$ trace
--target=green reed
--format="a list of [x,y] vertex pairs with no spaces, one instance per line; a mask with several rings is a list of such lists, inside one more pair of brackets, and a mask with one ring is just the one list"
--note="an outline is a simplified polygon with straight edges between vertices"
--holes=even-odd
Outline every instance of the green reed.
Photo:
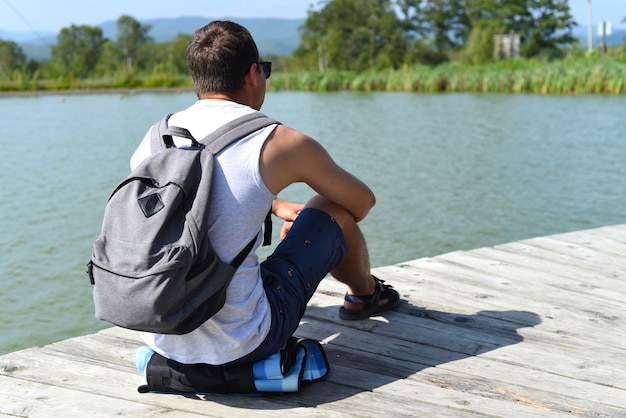
[[288,72],[278,73],[270,80],[269,89],[274,91],[285,90],[326,91],[342,90],[365,91],[404,91],[430,93],[441,93],[448,92],[566,94],[626,94],[626,61],[613,58],[600,58],[592,59],[580,58],[560,61],[507,61],[481,66],[475,66],[448,64],[435,67],[406,67],[402,69],[360,73],[333,71],[292,73]]
[[[580,94],[604,94],[617,95],[626,93],[626,54],[615,57],[580,57],[558,61],[510,60],[479,66],[447,64],[434,67],[420,66],[409,66],[396,70],[384,70],[359,73],[345,71],[299,72],[277,69],[268,81],[268,90],[332,91],[347,90],[367,92],[374,91],[399,91],[433,93],[460,92],[492,93]],[[192,82],[188,74],[181,75],[155,71],[147,75],[140,75],[120,73],[104,78],[81,80],[70,78],[54,80],[26,79],[22,77],[13,76],[10,80],[0,79],[0,91],[82,90],[126,88],[192,88]]]

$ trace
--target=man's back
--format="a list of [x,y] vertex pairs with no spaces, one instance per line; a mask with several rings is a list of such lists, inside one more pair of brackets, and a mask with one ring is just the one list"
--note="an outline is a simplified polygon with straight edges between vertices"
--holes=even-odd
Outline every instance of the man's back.
[[[182,336],[144,333],[143,338],[150,347],[168,357],[183,363],[197,363],[220,364],[234,360],[246,354],[260,343],[269,329],[269,310],[260,277],[258,258],[254,251],[261,243],[259,239],[239,268],[228,289],[226,302],[223,308],[212,318],[195,331]],[[216,156],[209,219],[209,237],[217,254],[222,260],[229,262],[255,237],[259,236],[260,228],[275,197],[265,186],[261,178],[258,161],[262,147],[268,135],[276,128],[275,124],[237,142]],[[202,138],[230,120],[247,113],[254,112],[251,108],[231,102],[207,100],[201,100],[185,110],[171,116],[170,125],[183,127],[189,130],[195,138]],[[146,149],[142,144],[132,159],[132,165],[136,165],[145,157]],[[186,139],[175,138],[176,146],[186,146]]]

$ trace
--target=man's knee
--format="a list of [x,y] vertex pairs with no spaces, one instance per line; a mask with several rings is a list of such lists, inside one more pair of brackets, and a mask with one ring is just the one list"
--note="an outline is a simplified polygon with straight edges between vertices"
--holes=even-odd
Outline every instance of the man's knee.
[[315,195],[306,205],[306,207],[319,209],[323,211],[334,218],[341,228],[344,229],[348,225],[355,223],[355,219],[351,212],[342,206],[335,203],[320,195]]

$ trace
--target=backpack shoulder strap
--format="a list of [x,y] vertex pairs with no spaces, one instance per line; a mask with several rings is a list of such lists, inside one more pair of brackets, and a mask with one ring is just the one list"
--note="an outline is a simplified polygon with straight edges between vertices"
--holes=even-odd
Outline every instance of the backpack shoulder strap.
[[168,122],[172,114],[168,114],[152,127],[151,132],[151,154],[163,149],[173,147],[173,136],[183,137],[191,141],[193,147],[200,147],[200,144],[204,144],[211,153],[216,154],[234,142],[260,129],[273,124],[280,124],[280,122],[270,118],[259,112],[255,112],[241,116],[227,123],[208,135],[199,142],[197,141],[187,129],[176,126],[169,126]]
[[[214,155],[236,141],[262,128],[275,124],[280,124],[280,122],[270,118],[259,112],[253,112],[235,119],[219,128],[201,140],[200,143],[206,146],[209,151]],[[262,246],[271,245],[272,226],[270,209],[264,221],[264,233]],[[240,265],[252,248],[256,239],[255,237],[238,255],[231,264],[236,267]]]
[[219,128],[198,142],[208,147],[206,148],[215,155],[232,143],[262,128],[275,124],[280,124],[280,122],[270,118],[259,112],[253,112],[235,119]]
[[[260,112],[253,112],[237,118],[221,127],[200,141],[211,153],[216,154],[234,142],[262,128],[275,124],[282,124],[278,121],[268,117]],[[263,246],[267,246],[271,244],[272,228],[271,209],[270,208],[264,222],[264,227]],[[232,264],[238,266],[243,260],[253,246],[255,239],[242,250],[242,251],[235,259]]]

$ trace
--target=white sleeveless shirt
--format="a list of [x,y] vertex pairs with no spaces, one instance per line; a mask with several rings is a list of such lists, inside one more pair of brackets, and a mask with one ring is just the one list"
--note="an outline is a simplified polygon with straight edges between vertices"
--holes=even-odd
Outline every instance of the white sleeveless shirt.
[[[267,138],[277,125],[271,125],[252,134],[233,144],[216,156],[212,195],[214,204],[209,213],[209,236],[217,254],[226,262],[230,262],[253,238],[258,237],[255,246],[241,265],[228,288],[225,306],[214,316],[194,331],[184,335],[169,335],[140,332],[141,336],[146,344],[156,352],[166,357],[185,364],[200,363],[219,365],[238,359],[250,353],[259,346],[269,331],[271,314],[261,279],[259,261],[255,251],[261,243],[261,227],[275,197],[264,184],[259,169],[260,152]],[[226,123],[244,114],[255,112],[253,108],[232,102],[219,100],[200,100],[187,109],[172,115],[168,124],[187,128],[198,141]],[[131,159],[131,168],[135,167],[150,154],[150,132],[148,132]],[[189,144],[187,140],[175,137],[175,145],[182,146]]]

